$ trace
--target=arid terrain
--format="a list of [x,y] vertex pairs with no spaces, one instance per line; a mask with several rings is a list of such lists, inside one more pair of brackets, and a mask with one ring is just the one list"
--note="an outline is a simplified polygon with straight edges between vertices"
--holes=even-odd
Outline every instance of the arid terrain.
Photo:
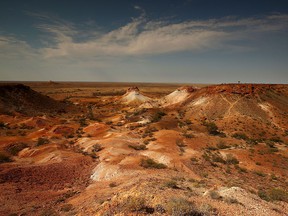
[[192,84],[106,83],[91,83],[49,82],[0,83],[0,215],[109,215],[222,215],[233,216],[252,215],[259,216],[288,215],[288,85],[268,84],[226,84],[214,85]]

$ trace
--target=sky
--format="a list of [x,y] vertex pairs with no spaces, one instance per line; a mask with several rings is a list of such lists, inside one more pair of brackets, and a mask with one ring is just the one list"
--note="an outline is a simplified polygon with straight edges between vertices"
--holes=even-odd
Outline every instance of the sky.
[[243,83],[281,83],[288,84],[288,0],[147,0],[22,0],[0,0],[0,81],[78,81],[101,82],[134,82],[187,83],[233,83],[239,81]]

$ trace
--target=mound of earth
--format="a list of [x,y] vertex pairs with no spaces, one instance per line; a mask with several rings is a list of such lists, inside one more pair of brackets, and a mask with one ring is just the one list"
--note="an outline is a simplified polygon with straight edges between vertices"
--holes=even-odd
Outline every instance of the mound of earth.
[[42,114],[51,113],[63,113],[68,112],[66,111],[72,108],[66,104],[62,102],[57,101],[47,96],[45,96],[33,90],[29,87],[22,84],[7,84],[3,85],[0,85],[0,113],[3,114],[19,113],[30,116],[34,116]]
[[191,95],[191,93],[195,92],[197,90],[191,86],[186,86],[188,87],[183,87],[179,88],[171,93],[160,100],[163,107],[164,107],[176,104],[183,102],[188,99]]
[[150,98],[141,94],[139,88],[137,87],[130,87],[127,91],[122,97],[121,99],[124,103],[131,104],[140,104],[150,100]]

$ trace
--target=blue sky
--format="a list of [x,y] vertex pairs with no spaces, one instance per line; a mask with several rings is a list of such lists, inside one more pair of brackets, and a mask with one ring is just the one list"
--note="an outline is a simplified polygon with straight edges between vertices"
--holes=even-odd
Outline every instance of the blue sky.
[[0,5],[0,80],[39,81],[99,81],[132,82],[170,82],[193,83],[223,83],[234,82],[279,83],[288,83],[288,2],[284,0],[252,0],[248,1],[206,0],[148,0],[144,1],[128,0],[115,1],[109,0],[84,0],[80,1],[72,0],[28,0],[24,1],[16,0],[1,0]]

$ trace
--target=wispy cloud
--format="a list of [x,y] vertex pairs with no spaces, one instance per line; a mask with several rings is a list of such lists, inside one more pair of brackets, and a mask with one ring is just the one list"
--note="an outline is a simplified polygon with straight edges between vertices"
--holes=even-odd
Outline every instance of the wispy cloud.
[[31,48],[28,43],[15,37],[0,35],[0,55],[9,58],[23,57],[24,58],[37,56],[38,59],[60,59],[92,61],[96,58],[141,56],[158,55],[179,52],[203,52],[211,50],[247,50],[245,43],[232,44],[240,40],[253,40],[253,35],[267,32],[288,31],[288,15],[284,14],[277,14],[261,17],[242,18],[232,17],[225,17],[220,19],[200,20],[196,20],[174,23],[167,20],[148,20],[144,15],[143,9],[138,6],[134,6],[135,9],[142,11],[142,13],[138,18],[134,18],[127,24],[113,30],[105,31],[89,26],[89,29],[63,20],[52,16],[40,14],[29,14],[37,18],[42,22],[35,27],[45,34],[46,40],[42,48]]
[[[133,20],[120,28],[105,33],[95,31],[91,31],[86,34],[97,35],[84,42],[76,42],[75,39],[82,29],[77,29],[71,24],[63,22],[56,22],[52,24],[41,24],[37,28],[52,34],[55,44],[53,47],[46,47],[41,50],[44,57],[48,58],[59,57],[71,57],[80,55],[83,57],[108,56],[123,56],[156,55],[174,52],[191,51],[203,51],[213,49],[219,49],[232,48],[228,44],[239,39],[248,38],[251,34],[256,32],[260,33],[287,29],[287,15],[278,14],[259,18],[252,18],[238,19],[234,17],[228,17],[220,19],[203,20],[174,23],[170,23],[166,21],[150,21],[142,16]],[[142,8],[135,6],[136,10]]]

